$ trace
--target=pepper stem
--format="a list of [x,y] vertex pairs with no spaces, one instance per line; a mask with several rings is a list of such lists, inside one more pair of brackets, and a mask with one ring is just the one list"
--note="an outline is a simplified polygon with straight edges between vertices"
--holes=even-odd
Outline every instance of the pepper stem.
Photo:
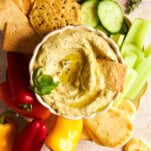
[[32,110],[32,104],[28,104],[26,103],[19,106],[27,112],[31,112]]
[[12,111],[7,111],[3,112],[0,116],[0,122],[1,124],[5,124],[6,122],[6,117],[7,115],[16,114],[16,112]]

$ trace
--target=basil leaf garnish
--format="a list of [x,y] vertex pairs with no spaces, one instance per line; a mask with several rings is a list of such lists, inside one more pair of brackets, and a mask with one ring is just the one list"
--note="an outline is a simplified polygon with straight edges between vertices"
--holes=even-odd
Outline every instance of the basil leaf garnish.
[[59,82],[54,82],[52,77],[51,76],[46,74],[42,74],[42,67],[38,67],[34,72],[32,77],[34,85],[34,90],[37,94],[41,95],[45,95],[51,93],[52,90],[56,88],[59,84]]
[[42,72],[42,67],[38,67],[33,73],[32,78],[34,85],[37,85],[37,78]]

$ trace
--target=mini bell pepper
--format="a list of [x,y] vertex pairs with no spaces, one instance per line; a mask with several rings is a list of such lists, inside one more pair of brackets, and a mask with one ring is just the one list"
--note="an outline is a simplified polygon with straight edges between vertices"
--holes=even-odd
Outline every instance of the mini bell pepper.
[[48,136],[46,138],[45,142],[48,148],[52,149],[54,151],[75,151],[77,145],[81,135],[83,127],[83,121],[82,119],[76,120],[72,120],[64,118],[60,116],[59,116],[57,120],[56,124],[53,130],[49,132]]
[[43,119],[43,120],[48,118],[50,115],[51,114],[49,110],[43,106],[37,101],[33,104],[31,112],[28,112],[23,109],[19,108],[15,105],[14,104],[11,100],[11,97],[9,87],[7,82],[3,82],[5,83],[1,83],[0,86],[0,99],[10,107],[17,112],[24,115],[25,116],[29,117],[30,118],[38,118]]
[[32,109],[32,105],[34,104],[36,100],[33,93],[29,88],[30,87],[29,78],[28,63],[24,55],[19,53],[10,52],[8,53],[7,54],[7,60],[8,64],[7,75],[7,80],[9,85],[10,91],[11,99],[17,107],[19,107],[25,109],[26,111],[30,111]]
[[40,151],[43,144],[46,136],[47,134],[47,128],[44,121],[39,119],[34,119],[32,122],[28,123],[17,138],[15,144],[14,142],[13,150],[11,151]]
[[12,113],[7,111],[3,113],[0,116],[0,151],[12,151],[12,148],[15,140],[16,134],[16,126],[14,121],[8,118],[7,117],[8,114],[10,114]]

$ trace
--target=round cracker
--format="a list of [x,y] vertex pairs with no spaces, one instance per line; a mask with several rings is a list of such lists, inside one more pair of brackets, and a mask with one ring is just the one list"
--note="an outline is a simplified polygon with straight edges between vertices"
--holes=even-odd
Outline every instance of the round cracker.
[[134,126],[133,121],[129,116],[128,114],[117,108],[112,107],[112,108],[107,111],[107,112],[96,115],[94,118],[84,120],[84,122],[87,128],[90,131],[94,134],[102,145],[107,146],[113,147],[117,147],[121,146],[125,144],[132,138],[134,130]]
[[127,99],[125,99],[120,103],[121,104],[117,107],[126,113],[131,117],[134,118],[134,117],[136,113],[136,108],[134,104],[131,100]]
[[124,150],[125,151],[151,151],[151,145],[146,142],[142,139],[138,138],[133,138],[125,145]]
[[31,11],[29,15],[29,19],[32,26],[37,33],[41,35],[44,35],[55,29],[57,29],[63,27],[67,25],[76,25],[80,24],[81,20],[80,10],[80,5],[74,0],[35,0]]
[[84,126],[83,127],[82,133],[80,139],[81,140],[91,140],[91,137],[90,137],[88,132]]

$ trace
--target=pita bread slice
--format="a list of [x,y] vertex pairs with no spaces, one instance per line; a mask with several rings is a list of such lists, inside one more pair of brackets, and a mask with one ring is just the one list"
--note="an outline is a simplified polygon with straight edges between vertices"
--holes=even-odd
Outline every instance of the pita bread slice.
[[31,0],[13,0],[13,1],[24,14],[27,15],[28,14],[31,7]]
[[104,76],[106,88],[110,89],[117,92],[122,92],[124,88],[124,84],[127,70],[127,66],[121,63],[116,62],[104,59],[97,59],[97,60],[99,64],[100,69]]
[[124,147],[124,151],[151,151],[151,144],[150,144],[143,139],[141,138],[132,138]]
[[4,36],[2,45],[2,49],[8,51],[13,51],[27,53],[32,53],[32,52],[34,48],[40,40],[40,39],[29,24],[28,19],[18,8],[11,0],[3,0],[0,4],[0,29],[3,30],[4,30]]
[[[132,137],[133,136],[134,128],[134,124],[132,119],[126,113],[119,109],[112,107],[106,112],[99,114],[98,114],[94,117],[90,119],[86,119],[85,118],[84,123],[87,128],[87,131],[89,128],[89,132],[91,131],[93,135],[94,137],[95,135],[95,140],[93,141],[99,140],[99,142],[97,141],[96,143],[102,144],[103,146],[116,147],[120,147],[127,143]],[[93,136],[92,139],[94,138]]]
[[120,104],[118,107],[120,109],[126,113],[131,117],[134,118],[136,113],[136,107],[132,101],[128,99],[124,99]]
[[22,20],[20,17],[22,16],[22,13],[18,8],[12,1],[13,0],[1,0],[0,3],[0,30],[3,31],[5,26],[5,23],[8,22],[16,22],[16,21],[21,19]]
[[87,127],[83,127],[82,133],[81,134],[80,141],[85,140],[91,140],[91,137],[90,137],[88,132],[86,128]]
[[2,50],[18,52],[29,54],[33,54],[32,53],[35,47],[40,40],[39,38],[28,24],[25,23],[21,24],[7,22],[4,34],[4,36],[2,44]]

